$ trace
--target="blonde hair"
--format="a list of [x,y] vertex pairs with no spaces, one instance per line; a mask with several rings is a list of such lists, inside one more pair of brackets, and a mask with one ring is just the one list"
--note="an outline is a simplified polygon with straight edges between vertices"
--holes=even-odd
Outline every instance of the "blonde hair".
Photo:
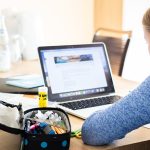
[[150,7],[145,13],[142,20],[143,27],[149,32],[150,32]]

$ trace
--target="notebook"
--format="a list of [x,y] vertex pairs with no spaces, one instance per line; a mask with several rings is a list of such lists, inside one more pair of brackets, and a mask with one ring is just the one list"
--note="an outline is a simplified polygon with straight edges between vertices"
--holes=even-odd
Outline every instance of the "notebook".
[[30,74],[32,75],[22,75],[8,78],[8,81],[7,79],[6,84],[19,87],[21,88],[30,89],[38,87],[45,85],[44,84],[42,76],[38,75]]
[[43,76],[45,84],[48,88],[48,94],[50,102],[57,102],[57,106],[63,109],[69,113],[79,117],[85,119],[90,115],[96,111],[105,109],[110,106],[120,98],[120,96],[116,95],[109,62],[106,48],[104,43],[93,43],[91,44],[67,45],[55,46],[51,46],[39,47],[38,50]]

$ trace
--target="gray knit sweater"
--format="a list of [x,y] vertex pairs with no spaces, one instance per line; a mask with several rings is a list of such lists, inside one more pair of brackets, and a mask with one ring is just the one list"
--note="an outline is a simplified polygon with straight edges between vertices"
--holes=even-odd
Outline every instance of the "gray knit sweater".
[[86,119],[82,127],[82,137],[83,141],[85,144],[94,145],[101,145],[108,144],[114,141],[115,140],[122,138],[129,132],[145,124],[150,123],[150,75],[145,81],[128,95],[123,98],[116,103],[111,106],[103,111],[98,111],[90,116],[90,117]]

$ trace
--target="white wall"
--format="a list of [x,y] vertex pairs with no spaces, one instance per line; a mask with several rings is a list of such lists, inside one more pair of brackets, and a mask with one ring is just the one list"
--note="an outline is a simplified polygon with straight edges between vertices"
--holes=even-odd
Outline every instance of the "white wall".
[[123,29],[130,30],[134,31],[133,32],[133,33],[130,45],[127,56],[124,69],[123,72],[123,77],[131,80],[140,81],[140,82],[145,79],[149,74],[150,76],[150,59],[147,47],[147,45],[144,39],[143,35],[142,22],[141,24],[142,17],[144,13],[150,5],[150,0],[124,0],[123,9]]
[[[0,10],[7,8],[16,8],[21,12],[29,12],[32,14],[36,14],[36,15],[41,17],[41,21],[42,23],[43,29],[42,29],[44,37],[44,45],[68,44],[77,43],[82,43],[91,42],[94,31],[94,1],[92,0],[0,0]],[[29,24],[32,24],[32,20],[30,17],[29,21],[30,20]],[[28,29],[31,34],[32,37],[32,30]]]

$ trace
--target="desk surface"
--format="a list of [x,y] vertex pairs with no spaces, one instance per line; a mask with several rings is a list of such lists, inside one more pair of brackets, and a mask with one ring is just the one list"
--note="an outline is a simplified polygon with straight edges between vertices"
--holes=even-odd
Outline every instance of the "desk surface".
[[[114,150],[112,149],[119,150],[146,150],[150,149],[150,129],[147,129],[143,127],[133,131],[126,135],[123,139],[115,141],[115,142],[107,146],[90,146],[83,144],[82,140],[80,139],[75,138],[71,138],[70,150],[109,150],[107,149]],[[41,73],[39,63],[38,61],[32,61],[28,62],[20,62],[17,64],[13,65],[11,70],[9,72],[1,73],[0,72],[0,77],[7,77],[16,75],[27,74],[31,74],[36,73],[40,74]],[[0,149],[7,150],[18,150],[19,148],[19,144],[20,136],[8,134],[8,133],[1,131],[0,132]],[[114,80],[116,88],[116,90],[118,93],[125,94],[130,90],[131,90],[137,86],[137,83],[126,80],[116,76],[114,76]],[[69,115],[70,121],[71,121],[72,129],[76,129],[81,128],[82,124],[83,124],[84,120],[81,119],[73,116]]]

